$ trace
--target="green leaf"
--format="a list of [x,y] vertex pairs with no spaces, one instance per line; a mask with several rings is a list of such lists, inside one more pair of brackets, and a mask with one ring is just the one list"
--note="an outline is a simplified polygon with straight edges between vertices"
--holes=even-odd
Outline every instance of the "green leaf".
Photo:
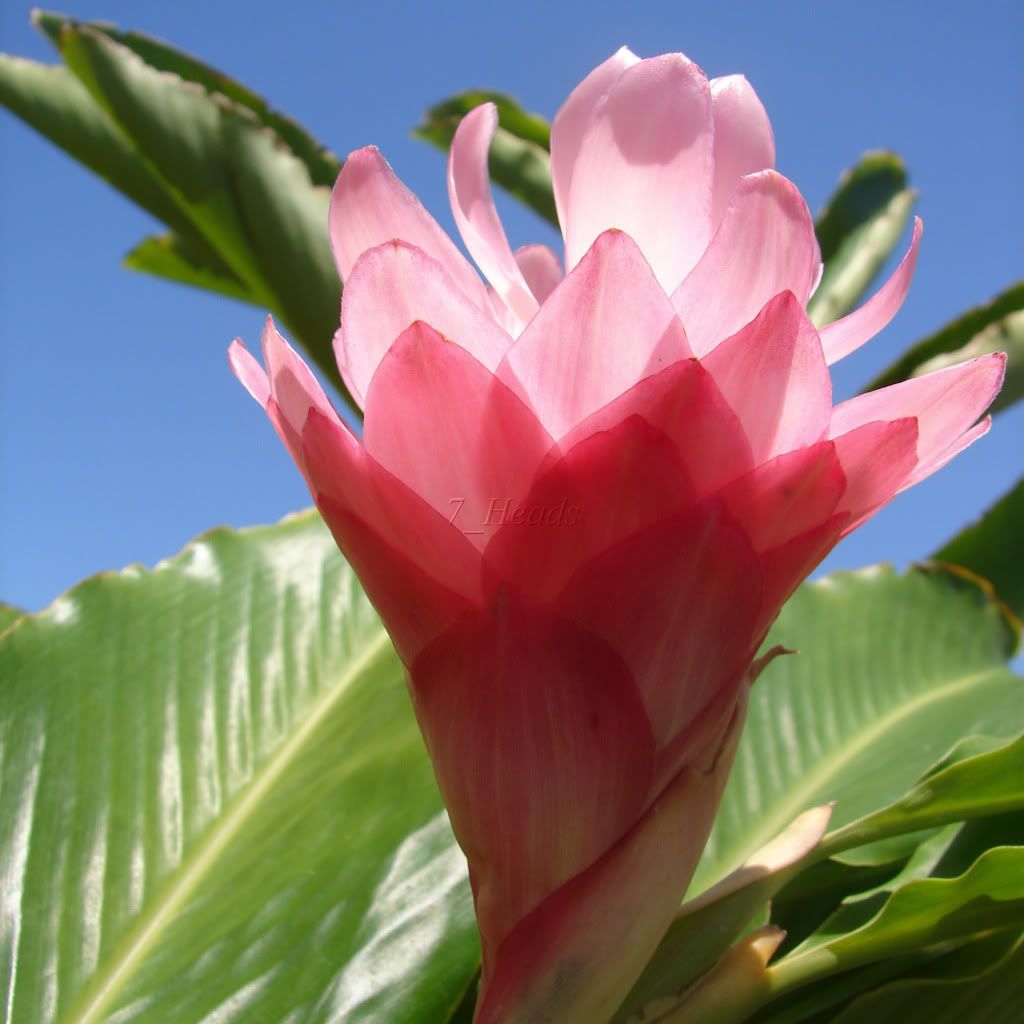
[[0,636],[0,734],[5,782],[0,794],[0,870],[5,878],[1,976],[9,1020],[74,1024],[103,1021],[243,1022],[336,1020],[434,1024],[448,1019],[475,973],[478,949],[464,861],[453,841],[405,692],[403,671],[376,616],[320,520],[309,512],[264,529],[211,532],[153,571],[136,568],[87,580],[38,615],[25,616]]
[[123,262],[127,268],[151,274],[184,284],[215,292],[242,301],[252,302],[253,298],[248,290],[230,271],[215,269],[207,259],[197,255],[194,249],[180,237],[173,234],[147,237],[126,255]]
[[0,103],[148,212],[177,229],[192,230],[188,220],[165,194],[158,176],[154,175],[112,119],[97,105],[88,92],[66,68],[48,66],[0,53]]
[[992,409],[1005,407],[1020,397],[1024,384],[1022,378],[1024,358],[1024,327],[1020,315],[1024,308],[1024,280],[1011,286],[987,304],[974,308],[916,344],[865,388],[869,391],[905,380],[931,369],[990,351],[1010,351],[1007,386]]
[[[835,1019],[835,1024],[861,1024],[865,1020],[877,1024],[903,1024],[907,1021],[926,1020],[931,1024],[963,1024],[967,1022],[1008,1022],[1024,1018],[1024,938],[1017,929],[995,935],[992,939],[970,944],[952,955],[936,960],[929,975],[902,978],[856,999]],[[973,951],[976,946],[983,954],[967,973],[957,972],[950,961]]]
[[935,553],[933,557],[938,561],[961,566],[991,582],[1001,600],[1005,602],[1019,618],[1024,618],[1024,560],[1021,556],[1021,525],[1024,521],[1024,476],[1018,483],[987,511],[982,519],[964,530]]
[[16,622],[25,614],[23,610],[14,606],[0,601],[0,633],[2,633]]
[[916,569],[901,577],[885,566],[854,573],[839,573],[801,588],[783,610],[766,643],[801,650],[800,655],[775,659],[753,689],[747,726],[716,823],[691,890],[696,894],[731,872],[808,808],[835,800],[832,825],[838,828],[895,802],[964,735],[985,734],[1006,740],[1024,729],[1024,683],[1006,667],[1016,636],[991,596],[972,581],[940,569]]
[[816,233],[821,248],[824,271],[818,287],[807,306],[812,322],[820,326],[845,315],[857,304],[896,245],[905,227],[917,195],[908,187],[905,165],[895,153],[873,152],[864,155],[856,165],[844,173],[838,188],[816,221]]
[[213,69],[152,39],[48,14],[38,14],[35,20],[58,47],[68,69],[52,68],[4,57],[0,63],[0,101],[164,222],[172,230],[169,237],[145,240],[128,257],[126,265],[232,296],[272,310],[347,400],[332,350],[341,289],[329,247],[326,227],[329,190],[339,163],[294,123],[275,113],[254,94]]
[[340,160],[311,136],[295,121],[275,111],[258,95],[218,70],[153,38],[140,33],[119,31],[115,26],[100,22],[82,22],[58,13],[35,10],[31,16],[33,22],[60,51],[62,33],[84,27],[100,32],[136,53],[147,65],[200,85],[208,92],[221,94],[237,105],[245,107],[286,143],[291,150],[305,165],[314,184],[332,187],[341,168]]
[[455,95],[429,108],[412,134],[447,153],[458,126],[465,114],[486,101],[496,103],[500,123],[493,140],[489,157],[490,174],[493,180],[556,227],[558,223],[552,188],[549,153],[550,145],[550,126],[542,117],[525,111],[513,98],[497,92],[474,90]]
[[[967,871],[955,878],[930,878],[915,880],[896,889],[890,896],[845,907],[807,942],[769,969],[777,994],[813,980],[873,963],[968,939],[987,932],[1024,923],[1024,847],[1002,847],[986,851]],[[851,930],[850,923],[858,918],[867,919]]]
[[820,853],[825,856],[881,839],[966,820],[1024,810],[1024,735],[997,749],[950,764],[933,773],[893,804],[829,834],[822,843]]

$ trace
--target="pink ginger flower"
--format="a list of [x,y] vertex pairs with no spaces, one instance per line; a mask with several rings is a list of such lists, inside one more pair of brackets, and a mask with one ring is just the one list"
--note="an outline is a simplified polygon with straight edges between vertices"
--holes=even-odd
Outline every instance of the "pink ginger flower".
[[448,177],[454,220],[486,283],[373,147],[351,154],[335,186],[329,228],[345,294],[335,346],[341,374],[366,415],[361,439],[341,420],[306,366],[268,321],[262,340],[266,373],[237,340],[229,353],[235,373],[268,414],[306,479],[316,504],[380,613],[408,673],[410,692],[456,836],[468,859],[484,958],[476,1022],[605,1021],[624,997],[674,916],[708,835],[743,720],[753,661],[783,602],[837,542],[901,491],[929,475],[987,431],[990,421],[976,422],[1000,387],[1004,357],[983,357],[832,406],[829,365],[883,329],[903,302],[914,268],[922,225],[894,275],[866,304],[818,331],[804,313],[821,271],[811,215],[795,186],[774,170],[773,135],[761,102],[741,75],[712,79],[679,53],[641,60],[623,48],[578,85],[553,122],[551,146],[554,193],[565,240],[565,265],[544,245],[511,251],[491,198],[486,161],[497,112],[486,104],[464,118],[451,148]]

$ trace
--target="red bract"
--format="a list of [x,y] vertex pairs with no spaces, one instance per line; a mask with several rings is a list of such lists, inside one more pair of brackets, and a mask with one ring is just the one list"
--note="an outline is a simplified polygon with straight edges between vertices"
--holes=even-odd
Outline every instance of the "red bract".
[[812,220],[796,188],[774,170],[771,125],[743,77],[709,80],[680,54],[640,61],[624,49],[592,73],[572,94],[552,126],[552,182],[566,241],[566,267],[542,245],[511,252],[494,208],[486,169],[496,110],[486,104],[464,118],[451,148],[449,186],[456,223],[488,286],[373,148],[351,154],[336,184],[329,226],[345,293],[336,349],[341,373],[366,414],[362,440],[341,421],[309,371],[269,322],[263,336],[266,373],[237,341],[230,352],[235,373],[266,410],[305,476],[318,507],[379,611],[407,670],[412,697],[456,835],[468,859],[484,953],[477,1022],[599,1022],[613,1012],[666,930],[707,838],[743,720],[751,664],[783,602],[842,536],[985,432],[989,421],[977,422],[1001,384],[1003,357],[984,357],[833,406],[827,365],[871,337],[893,317],[909,286],[921,231],[891,280],[863,307],[818,332],[803,311],[821,273]]

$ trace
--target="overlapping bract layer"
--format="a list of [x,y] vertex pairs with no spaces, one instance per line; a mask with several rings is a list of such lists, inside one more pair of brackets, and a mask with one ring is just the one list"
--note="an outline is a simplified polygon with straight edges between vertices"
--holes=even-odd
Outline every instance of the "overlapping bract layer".
[[1000,386],[1002,358],[983,358],[834,406],[827,366],[884,327],[903,301],[916,259],[921,227],[893,277],[861,309],[817,332],[803,311],[821,273],[811,216],[795,187],[772,169],[775,144],[764,108],[742,76],[709,80],[678,53],[641,61],[623,48],[572,93],[552,126],[552,175],[566,246],[565,265],[543,245],[511,251],[491,199],[486,154],[497,122],[494,107],[482,106],[465,117],[450,150],[449,191],[457,226],[486,283],[372,147],[351,154],[336,185],[329,226],[345,294],[336,348],[341,374],[366,413],[361,440],[341,421],[309,371],[269,321],[263,337],[265,372],[237,341],[231,364],[288,445],[338,543],[358,571],[408,670],[413,700],[457,836],[469,860],[485,960],[478,1021],[596,1021],[611,1014],[664,931],[704,846],[742,721],[749,667],[783,601],[838,540],[902,490],[931,473],[988,428],[977,421]]

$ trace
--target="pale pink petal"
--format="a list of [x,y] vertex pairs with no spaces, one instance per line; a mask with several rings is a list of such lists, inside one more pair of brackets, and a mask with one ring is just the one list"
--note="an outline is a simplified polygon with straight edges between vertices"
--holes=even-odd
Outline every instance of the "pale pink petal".
[[844,533],[850,532],[894,497],[904,485],[917,461],[918,426],[915,417],[896,420],[869,423],[834,439],[836,450],[846,481],[846,488],[836,511],[849,513],[850,518],[844,529]]
[[911,244],[895,271],[870,299],[848,315],[821,328],[821,338],[827,361],[831,365],[858,348],[885,328],[897,313],[906,298],[916,266],[923,227],[921,218],[915,218]]
[[497,374],[528,402],[551,435],[559,438],[576,424],[642,379],[690,355],[684,332],[672,306],[635,243],[623,232],[611,231],[601,235],[579,265],[559,285],[508,352]]
[[871,421],[916,417],[918,422],[917,465],[905,486],[917,481],[952,457],[965,432],[971,428],[992,402],[1002,384],[1006,358],[1002,352],[974,359],[859,396],[842,403],[833,410],[829,436],[837,437]]
[[552,180],[556,210],[565,235],[566,219],[571,179],[585,130],[596,106],[627,68],[640,61],[625,45],[590,73],[573,91],[558,112],[552,124],[550,145]]
[[608,641],[629,666],[643,698],[659,750],[689,725],[719,692],[745,670],[755,652],[753,628],[760,606],[760,563],[743,531],[723,511],[722,503],[713,498],[624,539],[579,569],[559,596],[555,606],[566,615]]
[[711,192],[713,131],[709,83],[699,67],[680,54],[670,54],[638,62],[624,71],[595,110],[583,138],[573,172],[566,225],[566,266],[573,269],[601,233],[614,227],[628,233],[640,247],[664,290],[672,292],[701,256],[711,238]]
[[828,428],[831,405],[831,384],[818,336],[797,298],[791,292],[783,292],[768,303],[754,321],[723,342],[702,360],[742,424],[751,445],[755,462],[763,462],[777,455],[812,444],[822,438]]
[[350,154],[343,166],[333,190],[329,214],[329,230],[336,263],[342,279],[346,281],[356,261],[363,252],[394,239],[400,239],[419,248],[442,264],[468,299],[484,310],[486,300],[483,282],[456,246],[414,195],[399,179],[375,147],[366,147]]
[[693,486],[687,478],[679,452],[669,438],[636,415],[609,429],[586,437],[562,455],[547,464],[523,500],[501,509],[500,528],[485,551],[485,588],[489,591],[509,581],[541,603],[550,602],[575,572],[613,545],[652,524],[678,515],[696,501]]
[[919,464],[902,489],[906,489],[931,475],[944,466],[956,456],[988,433],[991,426],[991,416],[984,419],[960,436],[955,442],[938,452],[930,459]]
[[263,368],[255,358],[249,353],[241,339],[237,338],[229,345],[228,354],[229,365],[236,377],[253,399],[265,408],[270,397],[269,381]]
[[766,171],[742,178],[709,248],[671,297],[682,320],[693,351],[702,356],[752,320],[770,299],[784,291],[792,291],[801,306],[806,306],[820,265],[820,255],[810,212],[796,187],[776,171]]
[[262,350],[272,397],[292,430],[300,437],[310,410],[317,409],[327,418],[337,420],[337,414],[319,383],[303,360],[277,331],[272,318],[268,316],[261,337]]
[[712,220],[714,228],[720,223],[740,179],[747,175],[774,167],[775,161],[774,137],[768,115],[754,89],[743,75],[731,75],[712,79],[710,83],[714,126],[714,178],[712,200]]
[[494,203],[491,190],[488,157],[491,141],[498,124],[497,107],[492,103],[486,103],[474,109],[462,119],[455,133],[449,153],[448,172],[448,191],[453,214],[459,231],[472,258],[507,306],[522,324],[528,323],[539,305],[526,283],[510,247]]
[[640,698],[625,666],[599,637],[540,607],[527,604],[510,589],[497,595],[494,606],[463,618],[418,658],[410,673],[414,703],[456,836],[471,865],[476,911],[482,935],[485,973],[492,968],[495,951],[509,931],[546,897],[603,854],[645,810],[653,759],[651,731]]
[[367,398],[364,438],[366,451],[460,530],[480,549],[499,526],[494,508],[504,502],[523,501],[541,461],[553,443],[527,406],[467,351],[446,341],[428,325],[418,322],[405,331],[386,354],[372,380]]
[[488,316],[467,299],[441,265],[417,248],[402,241],[391,241],[364,252],[353,267],[346,285],[335,349],[339,367],[352,396],[363,406],[372,377],[391,345],[414,321],[423,320],[450,341],[466,350],[491,371],[495,369],[511,343],[509,335]]
[[539,303],[544,302],[563,278],[562,262],[550,247],[540,244],[530,244],[517,249],[514,255],[517,263],[528,286]]

